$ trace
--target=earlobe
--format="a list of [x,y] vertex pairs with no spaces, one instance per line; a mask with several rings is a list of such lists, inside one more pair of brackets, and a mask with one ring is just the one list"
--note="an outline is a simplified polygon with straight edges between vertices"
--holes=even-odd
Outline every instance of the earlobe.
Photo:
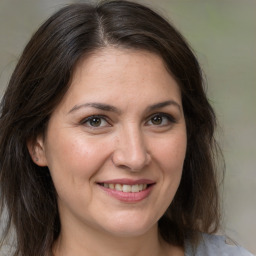
[[33,161],[36,165],[44,167],[45,166],[47,166],[47,160],[45,154],[45,150],[42,136],[38,136],[35,140],[31,139],[27,141],[27,147],[30,155]]

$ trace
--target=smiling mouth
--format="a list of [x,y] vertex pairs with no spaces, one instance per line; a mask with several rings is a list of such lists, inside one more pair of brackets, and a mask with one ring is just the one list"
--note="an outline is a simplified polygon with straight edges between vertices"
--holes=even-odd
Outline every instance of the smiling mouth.
[[99,185],[109,189],[126,193],[137,193],[145,190],[150,186],[153,184],[136,184],[132,185],[126,184],[121,184],[103,183],[99,183]]

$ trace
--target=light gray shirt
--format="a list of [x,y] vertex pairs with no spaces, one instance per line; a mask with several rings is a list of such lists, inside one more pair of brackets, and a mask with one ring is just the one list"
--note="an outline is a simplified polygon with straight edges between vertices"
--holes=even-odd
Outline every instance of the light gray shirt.
[[202,238],[199,244],[195,250],[194,252],[193,249],[191,245],[187,242],[185,245],[185,256],[254,256],[253,254],[249,252],[245,249],[240,246],[235,244],[236,243],[229,243],[227,238],[224,236],[220,235],[216,235],[202,234]]

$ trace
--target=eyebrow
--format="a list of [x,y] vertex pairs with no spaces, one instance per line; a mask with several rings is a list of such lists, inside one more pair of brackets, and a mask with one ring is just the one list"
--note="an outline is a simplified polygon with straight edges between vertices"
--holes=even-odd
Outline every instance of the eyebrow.
[[78,110],[82,108],[90,107],[98,109],[105,111],[113,112],[117,113],[121,112],[115,107],[107,104],[99,103],[84,103],[86,104],[76,105],[68,112],[70,113]]
[[[83,108],[89,107],[99,109],[104,111],[113,112],[120,114],[121,112],[119,109],[111,105],[102,103],[93,102],[91,103],[87,103],[79,105],[75,105],[68,113],[68,114]],[[173,100],[168,100],[170,101],[166,101],[154,104],[148,107],[147,107],[146,111],[150,112],[160,108],[163,108],[170,105],[174,105],[175,106],[181,111],[181,106],[177,102]]]
[[176,101],[172,100],[168,100],[170,101],[166,101],[158,103],[152,105],[147,108],[147,111],[153,111],[157,109],[163,108],[167,106],[173,105],[177,107],[179,110],[180,112],[181,110],[181,108],[180,103],[179,105]]

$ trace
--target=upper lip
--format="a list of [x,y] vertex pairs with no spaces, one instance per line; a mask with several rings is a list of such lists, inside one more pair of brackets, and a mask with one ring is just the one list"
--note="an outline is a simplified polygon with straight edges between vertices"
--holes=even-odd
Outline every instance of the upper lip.
[[148,179],[136,179],[138,180],[130,179],[113,179],[111,180],[107,180],[98,182],[98,183],[113,184],[119,184],[124,185],[124,184],[128,185],[143,184],[152,184],[156,183],[152,180]]

